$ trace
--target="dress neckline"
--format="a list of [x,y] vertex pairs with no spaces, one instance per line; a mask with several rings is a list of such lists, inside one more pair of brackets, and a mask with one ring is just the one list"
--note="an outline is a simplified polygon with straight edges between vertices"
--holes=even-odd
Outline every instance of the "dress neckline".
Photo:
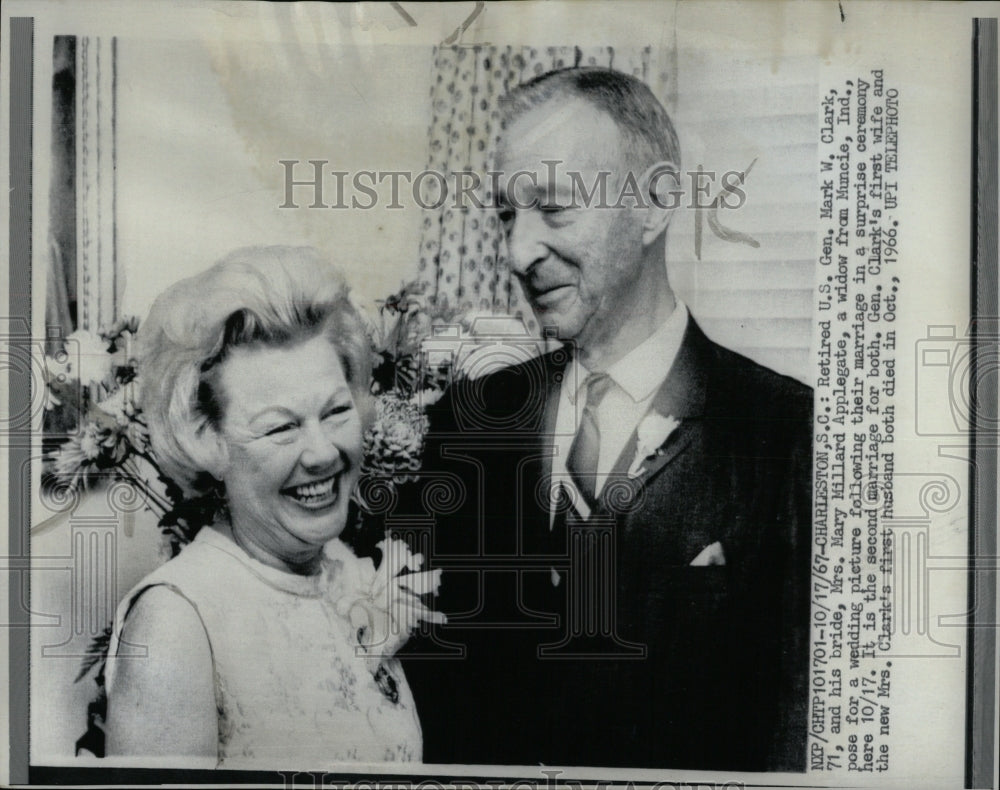
[[248,554],[233,538],[231,528],[228,524],[212,524],[202,528],[195,537],[195,541],[226,553],[246,567],[249,571],[270,586],[291,594],[315,598],[321,597],[329,586],[335,564],[322,552],[319,570],[315,574],[303,575],[280,569],[266,564]]

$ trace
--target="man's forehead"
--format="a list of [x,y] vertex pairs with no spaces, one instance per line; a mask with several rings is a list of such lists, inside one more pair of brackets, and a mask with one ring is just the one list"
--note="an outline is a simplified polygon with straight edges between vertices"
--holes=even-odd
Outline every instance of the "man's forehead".
[[553,159],[581,168],[604,167],[621,160],[621,131],[612,117],[583,98],[575,97],[556,97],[526,111],[504,130],[497,148],[497,164],[502,168],[511,164],[519,168]]

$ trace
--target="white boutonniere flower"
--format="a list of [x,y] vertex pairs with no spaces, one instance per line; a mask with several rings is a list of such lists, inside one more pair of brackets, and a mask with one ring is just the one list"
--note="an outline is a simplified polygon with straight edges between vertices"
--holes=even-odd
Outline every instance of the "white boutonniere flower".
[[662,448],[667,439],[680,424],[678,420],[672,416],[664,416],[656,412],[650,412],[641,421],[637,430],[637,451],[627,475],[632,478],[637,477],[645,472],[645,463],[662,452]]

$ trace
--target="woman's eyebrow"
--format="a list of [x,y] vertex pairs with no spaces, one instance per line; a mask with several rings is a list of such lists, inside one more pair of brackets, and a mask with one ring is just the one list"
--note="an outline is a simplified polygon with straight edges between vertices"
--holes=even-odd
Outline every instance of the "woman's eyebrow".
[[346,385],[340,385],[330,396],[327,400],[325,405],[328,406],[345,398],[351,398],[353,401],[353,395],[349,386],[345,384]]
[[272,405],[263,408],[250,417],[249,422],[252,423],[263,417],[271,415],[285,417],[295,417],[294,411],[286,407],[278,405]]

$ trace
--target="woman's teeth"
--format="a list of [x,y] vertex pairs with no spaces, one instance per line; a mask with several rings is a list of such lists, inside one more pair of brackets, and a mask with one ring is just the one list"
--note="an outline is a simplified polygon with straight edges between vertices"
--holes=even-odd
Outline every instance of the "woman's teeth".
[[302,504],[309,505],[325,504],[335,498],[336,476],[324,480],[288,489],[287,494]]

